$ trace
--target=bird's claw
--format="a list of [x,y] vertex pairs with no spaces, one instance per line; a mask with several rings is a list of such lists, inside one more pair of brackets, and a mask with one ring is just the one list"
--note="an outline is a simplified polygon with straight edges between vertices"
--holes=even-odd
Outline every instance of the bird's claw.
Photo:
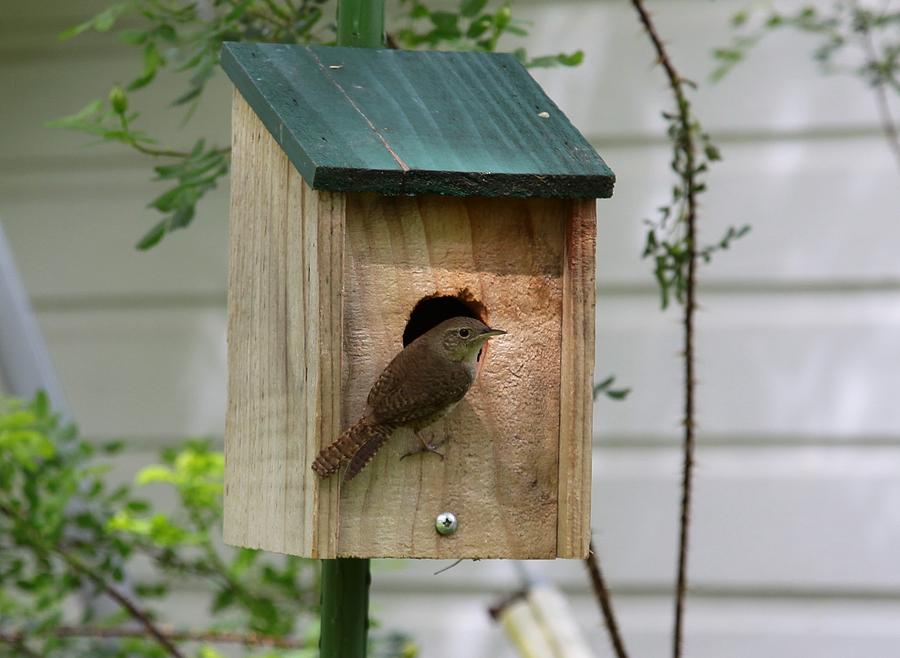
[[426,443],[425,441],[421,441],[421,447],[417,449],[411,450],[400,457],[401,461],[407,457],[424,452],[430,452],[439,456],[444,461],[444,454],[437,449],[437,447],[430,443]]

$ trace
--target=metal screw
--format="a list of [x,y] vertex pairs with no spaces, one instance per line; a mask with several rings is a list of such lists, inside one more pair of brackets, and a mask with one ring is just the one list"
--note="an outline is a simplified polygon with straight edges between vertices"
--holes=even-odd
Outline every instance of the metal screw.
[[452,535],[458,530],[458,521],[454,514],[450,512],[443,512],[438,514],[435,521],[435,527],[437,532],[442,535]]

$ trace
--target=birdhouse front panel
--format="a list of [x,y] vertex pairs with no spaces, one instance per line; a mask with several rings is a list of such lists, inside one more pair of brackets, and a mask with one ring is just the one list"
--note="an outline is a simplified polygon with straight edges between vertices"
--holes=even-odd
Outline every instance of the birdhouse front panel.
[[[444,456],[422,452],[400,459],[418,446],[411,430],[400,430],[359,476],[341,487],[339,554],[354,555],[441,557],[556,557],[558,500],[563,278],[566,221],[573,202],[568,200],[422,196],[398,197],[353,193],[347,195],[343,303],[343,418],[345,426],[364,415],[368,390],[394,355],[403,348],[403,335],[415,307],[425,299],[445,299],[454,314],[452,300],[462,300],[486,325],[509,331],[483,348],[474,387],[448,415],[421,432]],[[435,517],[446,510],[458,519],[458,529],[451,537],[435,533]],[[437,304],[433,324],[445,319]],[[436,372],[433,386],[441,387],[440,372]]]
[[[472,170],[456,156],[458,173],[405,170],[398,163],[446,159],[447,155],[429,155],[428,139],[408,149],[402,126],[423,124],[413,112],[426,112],[430,121],[453,105],[451,89],[407,100],[401,123],[368,109],[375,100],[364,84],[373,70],[358,72],[355,52],[335,60],[345,49],[287,49],[238,52],[233,122],[231,260],[229,287],[229,407],[226,428],[225,536],[227,543],[313,557],[531,558],[584,557],[590,533],[591,391],[593,355],[595,203],[579,186],[612,186],[555,155],[557,171],[542,174],[521,163],[496,171]],[[358,458],[329,447],[340,436],[345,450],[356,422],[371,423],[373,386],[401,349],[425,345],[433,328],[460,316],[494,336],[472,350],[475,376],[466,393],[426,426],[391,425],[373,458],[354,470]],[[453,371],[435,352],[426,372],[396,369],[393,375],[415,381],[412,398],[442,396]],[[328,140],[340,139],[350,148],[373,137],[389,157],[349,153],[356,169],[326,166],[315,159],[333,157]],[[288,54],[306,67],[311,51],[316,80],[290,80],[280,56]],[[310,126],[347,110],[357,124],[339,135],[332,125],[312,135]],[[379,54],[392,77],[416,70],[415,61]],[[472,162],[491,163],[492,131],[483,128]],[[591,159],[582,138],[548,141],[545,148],[574,148],[576,159]],[[337,108],[318,108],[307,92],[316,86]],[[452,59],[469,67],[511,63],[477,54],[478,61]],[[526,98],[532,112],[536,83],[511,97]],[[519,195],[499,196],[504,175]],[[368,191],[379,176],[386,193]],[[314,189],[317,180],[328,180],[328,189]],[[334,70],[345,74],[334,90]],[[289,118],[298,107],[309,114]],[[545,96],[536,106],[551,107]],[[255,70],[257,56],[267,61]]]

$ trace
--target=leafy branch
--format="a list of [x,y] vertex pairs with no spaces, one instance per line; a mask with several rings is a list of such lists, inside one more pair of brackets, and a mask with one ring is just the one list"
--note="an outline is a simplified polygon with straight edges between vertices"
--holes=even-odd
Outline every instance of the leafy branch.
[[[420,0],[400,0],[401,6],[405,8],[406,25],[390,35],[398,47],[413,49],[425,46],[432,49],[442,47],[460,50],[474,50],[492,52],[497,49],[500,39],[507,34],[518,37],[527,37],[530,22],[515,18],[512,13],[510,3],[506,1],[495,10],[486,10],[489,0],[460,0],[458,11],[432,10]],[[570,53],[530,57],[525,48],[517,48],[512,53],[527,67],[577,66],[582,63],[584,54],[581,50]]]
[[[121,444],[108,444],[99,450],[79,437],[73,426],[62,426],[42,395],[29,403],[0,397],[0,583],[0,656],[5,646],[15,654],[47,658],[107,655],[112,640],[119,656],[184,656],[179,642],[232,643],[271,647],[270,658],[283,655],[276,650],[301,648],[314,652],[319,628],[313,623],[302,637],[297,636],[298,620],[317,611],[318,570],[314,561],[288,557],[277,559],[249,549],[221,549],[210,540],[221,523],[223,456],[203,442],[192,441],[179,448],[163,451],[162,463],[143,469],[137,478],[137,485],[171,486],[179,496],[179,514],[170,515],[154,509],[125,486],[109,491],[103,477],[107,469],[97,462],[121,449]],[[217,615],[216,628],[173,630],[160,624],[151,601],[167,595],[171,586],[188,578],[209,581],[209,610]],[[96,610],[86,609],[76,624],[62,614],[68,598],[86,587],[105,595],[117,605],[115,613],[99,617]],[[125,587],[124,574],[130,560],[142,555],[156,566],[149,579]],[[204,644],[201,658],[216,658],[220,655]]]
[[741,10],[732,17],[731,24],[736,32],[731,44],[714,50],[713,55],[718,65],[711,76],[713,80],[722,80],[768,34],[778,30],[791,29],[817,37],[819,41],[812,54],[824,72],[850,74],[861,79],[873,89],[882,130],[886,141],[900,168],[900,132],[890,106],[890,97],[900,97],[900,3],[888,0],[879,11],[866,7],[857,0],[836,0],[827,9],[810,5],[804,6],[793,12]]
[[[334,26],[323,17],[324,0],[200,0],[194,1],[148,0],[127,0],[113,5],[61,35],[65,40],[90,31],[105,33],[116,31],[121,41],[142,50],[142,70],[125,86],[114,85],[107,98],[94,100],[78,112],[54,121],[51,125],[93,135],[103,143],[118,143],[150,158],[167,160],[166,164],[154,166],[156,180],[168,182],[171,187],[148,204],[164,216],[137,241],[137,248],[144,251],[158,244],[167,234],[190,225],[195,218],[197,204],[227,175],[230,165],[230,148],[209,146],[199,139],[189,148],[170,148],[139,127],[141,113],[129,110],[131,93],[150,87],[163,69],[188,76],[187,90],[173,101],[173,105],[186,108],[190,119],[209,81],[216,72],[223,40],[289,43],[334,43]],[[458,11],[432,10],[420,0],[399,0],[402,27],[387,37],[393,47],[494,51],[503,36],[521,37],[528,34],[528,23],[514,18],[508,2],[490,10],[488,0],[460,0]],[[526,66],[575,66],[583,61],[582,51],[533,57],[520,47],[514,53]],[[141,27],[117,28],[126,18]]]

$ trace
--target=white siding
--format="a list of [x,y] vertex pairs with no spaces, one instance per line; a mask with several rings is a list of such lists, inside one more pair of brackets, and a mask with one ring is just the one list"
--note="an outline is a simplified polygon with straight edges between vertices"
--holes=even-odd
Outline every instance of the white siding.
[[[900,212],[900,178],[879,131],[872,94],[853,78],[821,77],[808,56],[813,41],[790,33],[772,37],[724,82],[699,91],[696,108],[726,157],[711,173],[701,216],[703,237],[712,242],[731,224],[752,223],[753,233],[701,270],[702,294],[698,321],[699,441],[687,648],[690,657],[895,656],[900,645],[900,351]],[[221,435],[224,415],[227,185],[205,201],[194,227],[168,238],[151,253],[137,254],[131,247],[155,216],[143,206],[159,190],[144,160],[114,148],[84,149],[82,137],[43,128],[44,121],[79,108],[140,68],[136,57],[111,40],[90,36],[59,45],[54,34],[104,3],[99,0],[57,1],[9,6],[0,25],[0,121],[0,212],[78,421],[90,436],[128,438],[133,449],[117,462],[116,477],[128,477],[161,446],[188,435]],[[536,76],[603,154],[618,176],[615,197],[600,204],[597,370],[635,388],[627,403],[600,400],[595,413],[594,530],[634,656],[661,655],[668,648],[677,506],[680,330],[677,311],[661,314],[648,263],[640,261],[645,217],[652,217],[671,185],[659,111],[668,105],[665,83],[627,2],[524,3],[518,11],[535,21],[534,54],[583,47],[587,62],[575,70],[536,71]],[[495,562],[468,563],[435,577],[438,562],[377,565],[372,604],[385,625],[408,629],[424,644],[426,658],[511,656],[502,636],[484,609],[517,582],[511,565]],[[652,4],[676,63],[701,83],[712,67],[709,51],[730,38],[723,26],[741,1],[671,0]],[[607,652],[607,641],[577,561],[533,564],[534,573],[559,582],[572,596],[579,618],[595,646]],[[220,76],[200,111],[204,119],[178,131],[182,142],[203,134],[222,144],[227,138],[229,89]],[[136,94],[152,131],[177,131],[180,117],[163,109],[184,83],[167,79],[152,103]],[[198,593],[187,589],[177,599],[185,610],[195,611]]]

